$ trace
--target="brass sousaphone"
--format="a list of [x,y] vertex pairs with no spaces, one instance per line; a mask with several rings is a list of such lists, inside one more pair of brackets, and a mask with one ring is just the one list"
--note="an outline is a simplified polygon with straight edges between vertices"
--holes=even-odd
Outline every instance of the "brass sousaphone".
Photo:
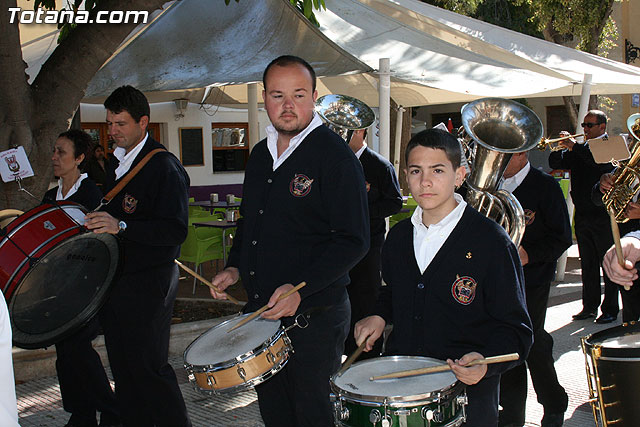
[[461,110],[463,127],[467,135],[473,140],[471,172],[466,182],[468,188],[466,200],[468,204],[486,216],[494,220],[506,230],[517,247],[520,243],[526,226],[523,209],[517,199],[509,192],[497,188],[512,154],[527,151],[535,147],[542,138],[543,127],[539,118],[532,110],[515,101],[498,98],[483,98],[467,104]]
[[349,132],[355,130],[363,129],[367,128],[373,124],[375,120],[375,114],[372,109],[363,102],[355,98],[349,96],[336,94],[328,94],[317,99],[315,109],[329,128],[340,135],[344,140],[348,142]]

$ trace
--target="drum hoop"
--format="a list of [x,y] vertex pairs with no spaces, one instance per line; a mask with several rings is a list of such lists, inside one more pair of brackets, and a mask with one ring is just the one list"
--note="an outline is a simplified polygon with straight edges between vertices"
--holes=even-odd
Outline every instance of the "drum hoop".
[[[43,334],[27,334],[16,328],[12,317],[11,319],[13,338],[13,344],[21,348],[30,349],[42,348],[53,344],[71,335],[80,328],[94,318],[102,306],[106,302],[107,296],[113,281],[117,273],[119,265],[119,248],[117,240],[114,236],[107,234],[94,235],[93,233],[82,233],[71,236],[64,243],[68,242],[76,238],[81,239],[92,238],[100,240],[107,239],[111,240],[117,252],[115,258],[111,259],[110,269],[104,284],[100,289],[99,294],[83,310],[76,314],[75,318],[86,318],[70,328],[59,327],[61,331],[57,335],[52,332],[45,334],[51,336],[50,338],[30,342],[20,340],[25,336],[36,337]],[[15,301],[13,297],[8,302],[9,312],[11,313]],[[22,279],[19,284],[28,278],[29,274],[35,269],[30,269]],[[73,323],[68,322],[63,327]],[[52,251],[56,249],[58,247],[53,247]]]
[[[54,210],[64,209],[62,206],[77,207],[78,210],[82,210],[82,206],[72,203],[66,203],[59,206],[54,205],[49,208],[44,209],[29,217],[9,233],[4,236],[0,242],[0,247],[1,247],[14,236],[17,232],[23,228],[33,220],[38,218]],[[65,229],[66,231],[78,228],[82,228],[84,226],[77,224],[74,220],[69,220],[75,224],[73,227]],[[19,219],[20,217],[16,218]]]
[[[581,338],[584,343],[585,348],[589,350],[589,355],[596,360],[622,361],[627,360],[631,361],[636,360],[640,360],[640,348],[626,347],[612,347],[601,344],[603,340],[610,338],[618,338],[634,334],[640,334],[640,323],[632,322],[616,326],[590,334]],[[595,357],[594,352],[596,348],[599,353],[599,357]],[[626,357],[627,353],[631,357]],[[595,339],[599,341],[592,341]]]
[[[438,399],[459,393],[464,386],[460,381],[455,381],[441,389],[414,395],[402,396],[385,396],[367,395],[351,392],[343,389],[336,384],[337,373],[331,377],[330,382],[331,387],[340,398],[349,401],[360,403],[366,406],[378,406],[386,401],[389,407],[408,407],[423,403],[430,403]],[[413,356],[384,356],[383,359],[394,361],[403,360],[423,360],[425,357]],[[361,364],[366,363],[372,359],[353,363],[352,368]]]
[[[63,235],[72,231],[76,228],[66,229],[58,233],[42,243],[31,252],[15,269],[13,273],[9,278],[6,285],[10,285],[13,281],[18,273],[21,271],[25,264],[26,264],[32,260],[30,258],[43,249],[43,247],[49,244],[54,240],[59,238],[63,236]],[[81,234],[81,232],[75,234],[70,237]]]
[[231,359],[227,359],[218,363],[204,365],[196,364],[191,364],[186,361],[188,353],[197,341],[212,330],[217,328],[221,328],[225,325],[236,320],[240,317],[245,317],[251,314],[241,314],[243,315],[233,317],[209,329],[198,336],[185,350],[183,354],[183,359],[185,368],[189,367],[202,369],[202,372],[214,372],[227,369],[234,366],[238,363],[247,361],[255,357],[263,351],[267,349],[274,343],[280,339],[283,335],[287,336],[283,325],[282,324],[278,327],[273,335],[256,347],[247,352],[234,357]]

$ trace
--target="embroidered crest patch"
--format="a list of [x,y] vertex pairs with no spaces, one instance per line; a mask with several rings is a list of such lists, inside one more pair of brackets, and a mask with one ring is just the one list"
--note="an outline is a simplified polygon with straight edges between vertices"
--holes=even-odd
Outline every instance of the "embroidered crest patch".
[[296,174],[290,183],[290,191],[293,196],[298,197],[303,197],[309,194],[314,179],[310,179],[310,178],[303,174]]
[[525,221],[525,225],[527,226],[533,223],[533,222],[535,218],[535,212],[531,210],[527,209],[524,210]]
[[452,295],[457,302],[464,305],[468,305],[474,300],[475,296],[476,288],[477,284],[474,279],[468,276],[464,276],[462,277],[457,277],[456,281],[453,284],[451,289]]
[[138,201],[137,199],[136,199],[132,196],[126,193],[123,199],[122,206],[124,211],[129,214],[133,213],[136,209]]

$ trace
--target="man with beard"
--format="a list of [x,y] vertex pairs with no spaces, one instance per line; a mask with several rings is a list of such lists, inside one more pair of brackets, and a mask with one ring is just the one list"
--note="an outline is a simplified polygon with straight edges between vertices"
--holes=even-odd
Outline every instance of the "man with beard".
[[[222,291],[241,278],[249,299],[244,312],[253,312],[267,303],[270,308],[261,315],[266,319],[280,319],[285,326],[291,325],[296,315],[305,314],[309,317],[307,329],[293,328],[288,332],[294,351],[285,367],[273,377],[256,387],[261,414],[266,426],[326,426],[334,424],[329,397],[329,377],[339,368],[345,338],[349,328],[350,310],[346,287],[349,282],[348,272],[365,254],[369,245],[368,210],[364,176],[359,161],[340,137],[323,125],[313,108],[317,96],[314,69],[300,57],[284,56],[273,60],[265,70],[263,77],[265,106],[272,125],[267,128],[267,138],[254,147],[246,167],[242,201],[237,231],[226,268],[213,279],[213,283]],[[298,292],[278,301],[279,297],[304,280],[307,284]],[[213,297],[224,298],[223,294],[212,291]]]

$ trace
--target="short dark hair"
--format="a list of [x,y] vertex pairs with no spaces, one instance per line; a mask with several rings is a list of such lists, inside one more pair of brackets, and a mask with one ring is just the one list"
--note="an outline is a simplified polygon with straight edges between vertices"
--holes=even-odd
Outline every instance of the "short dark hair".
[[132,86],[126,85],[118,88],[111,93],[104,103],[104,107],[113,113],[118,114],[124,111],[127,111],[137,123],[144,116],[150,117],[150,109],[148,101],[144,94],[140,91]]
[[291,55],[284,55],[275,59],[268,64],[264,71],[262,81],[263,81],[263,85],[266,89],[266,78],[269,70],[274,66],[286,67],[287,66],[297,64],[304,66],[309,72],[311,76],[312,80],[312,92],[316,91],[316,75],[314,70],[310,64],[303,59],[299,57]]
[[592,116],[596,118],[596,124],[606,124],[608,119],[606,114],[603,111],[599,110],[589,110],[585,116],[585,117],[590,116]]
[[57,138],[65,138],[69,140],[73,143],[73,154],[75,159],[84,153],[85,157],[80,165],[81,170],[86,161],[90,156],[90,150],[93,143],[92,137],[87,133],[81,130],[75,129],[71,129],[67,131],[60,134]]
[[460,144],[456,138],[453,135],[446,131],[438,129],[426,129],[413,136],[410,140],[405,150],[405,161],[408,165],[409,156],[411,151],[418,146],[435,149],[439,149],[444,151],[448,159],[452,164],[454,170],[460,167],[461,157],[461,151]]

